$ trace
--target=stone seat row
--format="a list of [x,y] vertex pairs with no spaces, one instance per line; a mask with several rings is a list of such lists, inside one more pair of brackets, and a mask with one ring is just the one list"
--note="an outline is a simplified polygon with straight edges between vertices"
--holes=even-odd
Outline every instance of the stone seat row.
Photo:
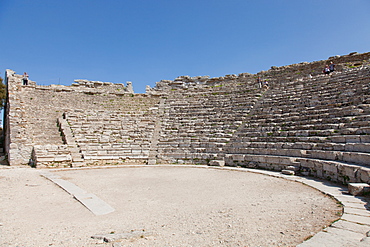
[[305,108],[315,110],[315,109],[320,110],[326,107],[334,107],[343,108],[349,105],[358,104],[368,104],[370,94],[367,96],[362,93],[361,94],[348,97],[344,97],[340,98],[335,96],[326,98],[321,97],[319,98],[309,98],[311,97],[303,98],[303,97],[298,100],[293,100],[287,99],[280,101],[265,101],[261,104],[260,109],[284,109],[284,110],[304,109]]
[[234,133],[238,127],[237,125],[228,124],[228,123],[206,125],[206,124],[199,122],[198,123],[185,125],[179,126],[181,125],[175,125],[167,126],[163,127],[162,132],[163,135],[170,135],[168,134],[175,135],[185,135],[193,136],[194,134],[203,135],[215,134],[219,134],[223,136]]
[[327,105],[338,104],[338,106],[344,106],[350,104],[359,103],[363,102],[366,103],[370,94],[367,93],[366,90],[362,90],[354,93],[352,92],[348,92],[347,95],[343,95],[343,91],[340,93],[327,94],[323,95],[318,94],[308,95],[297,95],[293,97],[289,97],[285,96],[284,98],[280,99],[276,98],[269,100],[264,100],[264,104],[267,108],[272,105],[276,108],[287,106],[303,107],[306,105],[311,105],[319,107]]
[[304,137],[313,136],[330,137],[344,135],[369,135],[370,133],[370,127],[360,127],[358,128],[348,128],[342,129],[336,130],[338,129],[308,130],[300,130],[278,131],[265,131],[261,133],[257,131],[251,132],[252,131],[241,132],[239,133],[239,137],[243,138],[244,137],[254,137],[258,138],[262,136],[263,137],[271,136],[278,137],[298,137],[302,136]]
[[[290,91],[274,91],[273,95],[274,97],[270,99],[267,99],[267,101],[282,100],[299,100],[301,96],[302,97],[305,97],[314,99],[320,97],[329,99],[335,97],[341,97],[345,96],[344,91],[345,93],[348,89],[348,85],[341,85],[343,86],[336,85],[336,87],[335,88],[331,88],[327,86],[313,86],[311,89],[301,88],[296,89],[294,92]],[[356,86],[351,88],[350,92],[362,91],[364,89],[362,84],[357,84]]]
[[340,161],[359,165],[364,166],[370,168],[370,154],[365,152],[345,151],[320,150],[310,150],[298,149],[276,148],[268,148],[270,149],[262,148],[255,148],[241,147],[237,148],[235,147],[233,148],[228,148],[227,150],[229,153],[244,154],[274,155],[277,156],[287,156],[307,158],[311,158],[325,160],[329,160]]
[[[197,92],[188,92],[188,91],[177,93],[179,94],[171,94],[167,96],[168,103],[172,103],[181,104],[186,103],[186,99],[192,101],[198,99],[205,103],[206,99],[209,100],[216,102],[217,102],[218,97],[221,101],[231,96],[234,96],[232,100],[239,101],[244,101],[249,98],[253,98],[254,95],[261,93],[257,90],[239,89],[240,90],[230,91],[219,91]],[[178,99],[178,101],[175,100]]]
[[214,153],[208,153],[204,152],[200,153],[193,153],[186,150],[186,153],[185,151],[183,152],[179,151],[171,153],[164,153],[162,152],[158,154],[158,159],[164,161],[171,163],[180,163],[203,164],[207,164],[207,160],[212,160],[217,159],[218,155]]
[[309,115],[303,114],[299,115],[299,112],[295,112],[287,114],[276,113],[266,114],[266,118],[262,119],[256,118],[255,113],[247,119],[248,126],[271,125],[275,126],[277,125],[282,127],[287,126],[291,123],[294,123],[298,125],[307,125],[314,124],[312,125],[329,124],[338,124],[343,127],[345,126],[356,125],[356,124],[361,125],[360,122],[366,122],[368,117],[369,116],[367,112],[364,112],[360,109],[354,109],[352,114],[348,114],[340,115],[343,113],[330,113],[330,112],[318,114],[313,114]]
[[178,118],[183,118],[193,120],[192,117],[204,118],[211,117],[217,117],[219,116],[229,114],[227,115],[234,114],[235,114],[235,117],[243,117],[247,114],[248,114],[251,108],[229,109],[231,110],[223,111],[217,111],[217,109],[213,108],[203,108],[202,110],[192,111],[175,111],[169,112],[169,111],[164,114],[168,119],[168,121],[171,120]]
[[277,96],[283,94],[288,95],[297,95],[301,94],[305,95],[309,92],[323,92],[327,91],[333,93],[340,91],[337,89],[349,89],[348,86],[351,85],[351,90],[355,90],[356,88],[367,87],[362,83],[368,81],[369,74],[368,74],[357,77],[338,77],[334,76],[321,78],[317,78],[307,79],[300,81],[296,81],[289,83],[284,82],[284,84],[276,83],[274,85],[279,87],[279,91],[275,92]]
[[323,123],[312,121],[314,122],[306,122],[302,123],[293,121],[287,121],[285,122],[281,122],[281,124],[275,123],[258,123],[248,124],[243,130],[243,132],[250,132],[248,133],[261,132],[259,131],[266,132],[297,131],[311,131],[312,133],[318,130],[330,130],[336,133],[344,133],[352,130],[353,129],[358,129],[362,131],[358,133],[368,133],[366,130],[369,125],[367,121],[355,121],[347,123],[339,123],[335,121],[332,123]]
[[[336,145],[332,143],[325,143],[325,145],[319,145],[315,143],[257,143],[246,144],[242,142],[239,146],[235,144],[230,147],[223,148],[229,152],[236,153],[263,154],[270,155],[291,156],[302,157],[319,158],[325,160],[338,160],[351,163],[355,163],[367,166],[370,160],[369,150],[370,145],[368,143],[347,145]],[[225,147],[226,141],[225,139],[219,139],[217,144],[217,142],[212,145],[210,142],[193,142],[178,144],[179,140],[166,143],[159,142],[158,146],[160,151],[167,153],[178,152],[178,148],[185,147],[202,150],[206,150],[209,152],[220,152],[219,148]],[[212,151],[211,148],[215,148]]]
[[364,101],[368,98],[370,94],[366,94],[368,90],[359,90],[359,92],[350,92],[346,93],[347,95],[344,94],[345,91],[339,91],[335,93],[326,94],[318,93],[313,93],[290,96],[284,94],[280,96],[273,94],[273,98],[269,99],[263,99],[262,105],[265,105],[266,107],[273,106],[274,108],[278,108],[281,106],[294,106],[299,107],[307,105],[305,104],[310,104],[315,103],[315,106],[321,106],[329,105],[337,103],[338,105],[342,105],[360,102],[360,100],[364,100]]
[[251,125],[265,123],[281,123],[283,124],[287,122],[304,123],[333,123],[337,122],[346,123],[363,121],[367,121],[368,115],[369,117],[369,112],[360,108],[353,108],[346,111],[342,111],[334,107],[333,111],[311,111],[311,113],[308,111],[301,113],[299,111],[295,111],[287,113],[278,113],[272,112],[263,114],[261,113],[256,115],[255,111],[248,116],[248,123]]
[[298,94],[291,95],[281,94],[275,94],[275,97],[269,100],[266,100],[266,102],[275,102],[275,105],[283,105],[292,102],[295,104],[300,104],[309,103],[312,101],[318,104],[325,104],[346,102],[355,102],[362,98],[364,95],[368,95],[368,87],[361,85],[361,87],[349,89],[349,86],[343,87],[337,87],[331,92],[327,89],[316,91],[311,91]]
[[80,116],[72,115],[68,115],[67,119],[72,122],[79,122],[98,121],[96,122],[102,121],[107,122],[111,121],[114,122],[118,122],[127,119],[144,118],[148,118],[147,114],[144,114],[147,112],[134,112],[136,113],[131,113],[116,115],[107,115],[103,114],[99,115],[90,115]]
[[252,101],[242,102],[236,103],[230,100],[227,101],[229,102],[219,102],[214,104],[211,102],[203,103],[196,101],[198,102],[188,102],[192,104],[186,106],[166,105],[165,109],[166,111],[177,112],[186,111],[190,112],[199,111],[203,111],[207,109],[211,109],[209,110],[216,109],[222,111],[228,111],[231,109],[235,109],[242,108],[250,106],[252,106],[256,103]]
[[[173,137],[171,138],[159,140],[158,147],[209,147],[213,147],[221,145],[225,145],[230,139],[231,138],[223,138],[221,137],[217,138],[205,137],[199,137],[195,138],[187,137],[183,138],[179,137]],[[174,143],[175,141],[182,142],[176,145]]]
[[219,126],[222,130],[224,125],[231,126],[229,125],[233,126],[237,124],[234,122],[241,123],[245,119],[242,115],[241,113],[236,119],[235,117],[235,122],[232,121],[227,114],[222,114],[224,115],[214,115],[212,119],[207,118],[204,116],[191,115],[177,116],[173,116],[164,121],[163,124],[166,128],[177,127],[181,126],[184,128],[189,129],[195,126],[202,126],[207,129],[211,129],[212,127],[214,130],[214,126]]
[[130,130],[134,131],[140,129],[152,129],[154,124],[152,122],[146,121],[141,121],[129,120],[127,121],[122,121],[115,123],[109,122],[111,121],[103,122],[97,122],[89,121],[77,123],[75,123],[68,121],[73,129],[75,130],[75,133],[92,133],[96,134],[109,133],[117,134],[115,133],[125,133],[125,132]]
[[316,142],[241,142],[239,143],[232,143],[231,148],[251,148],[274,149],[289,149],[312,150],[323,150],[340,151],[357,152],[361,152],[370,153],[370,143],[364,142],[366,143],[345,143],[323,142],[322,143]]
[[218,99],[215,97],[214,99],[210,97],[196,98],[185,98],[185,102],[167,102],[166,104],[167,108],[171,107],[171,109],[174,109],[193,108],[209,107],[211,108],[223,106],[226,107],[231,107],[235,105],[254,104],[255,100],[249,96],[246,98],[237,98],[232,96],[234,95],[229,95],[226,97],[221,97]]
[[278,108],[282,107],[287,106],[303,107],[308,104],[313,104],[318,107],[323,106],[334,104],[338,104],[338,106],[345,106],[346,104],[361,103],[361,101],[366,101],[369,96],[369,93],[366,97],[366,92],[357,92],[355,93],[348,93],[352,95],[344,95],[341,93],[332,94],[328,95],[321,95],[315,94],[311,95],[297,95],[293,97],[291,96],[284,96],[280,99],[276,97],[268,100],[266,99],[263,100],[263,105],[266,107],[273,106],[274,108]]
[[146,149],[150,147],[150,142],[146,141],[141,141],[133,140],[132,142],[128,142],[116,143],[118,142],[110,143],[89,143],[87,144],[79,143],[79,146],[80,150],[87,151],[93,151],[108,150],[121,151],[119,150],[125,151],[130,148],[133,149]]
[[223,111],[227,111],[230,109],[244,108],[249,106],[249,107],[254,105],[254,102],[249,102],[251,101],[245,102],[241,102],[238,104],[229,101],[224,103],[220,102],[218,104],[214,104],[211,102],[206,103],[208,104],[203,104],[198,102],[194,102],[194,103],[188,106],[182,106],[184,105],[179,106],[175,105],[170,105],[165,108],[167,111],[167,109],[172,111],[171,112],[183,111],[192,112],[203,111],[206,109],[219,109]]
[[256,143],[282,143],[286,142],[291,143],[298,142],[321,143],[327,143],[327,142],[347,144],[348,143],[370,143],[370,135],[339,135],[341,136],[335,135],[337,136],[269,136],[247,137],[233,137],[233,142],[240,143],[238,142],[249,143],[249,142]]
[[[189,110],[194,110],[205,107],[208,108],[216,108],[220,107],[230,108],[238,106],[248,105],[252,105],[254,104],[256,100],[236,100],[228,98],[223,99],[225,100],[217,100],[217,102],[214,102],[210,100],[204,102],[203,103],[201,99],[198,99],[188,100],[187,103],[180,104],[178,103],[167,103],[166,105],[166,109],[177,110],[185,110],[189,107]],[[223,108],[219,109],[223,110]]]
[[204,85],[200,85],[196,87],[180,88],[172,90],[170,96],[179,95],[193,94],[198,95],[210,94],[214,92],[225,93],[232,93],[236,91],[245,90],[243,91],[249,92],[255,90],[255,82],[250,80],[245,80],[247,81],[238,81],[230,82],[219,84],[212,86]]
[[338,97],[344,97],[349,94],[353,94],[367,91],[369,86],[367,84],[369,78],[363,78],[363,79],[355,82],[349,83],[339,83],[335,82],[329,83],[325,82],[318,84],[309,85],[309,83],[295,85],[295,87],[282,89],[277,86],[271,89],[273,90],[270,93],[274,96],[267,101],[273,101],[274,99],[281,100],[296,98],[301,96],[306,97],[312,98],[316,98],[320,96],[327,97],[337,96]]
[[335,161],[310,158],[305,158],[282,156],[259,154],[225,154],[225,162],[227,165],[234,166],[241,165],[247,167],[259,168],[271,170],[282,170],[289,166],[293,166],[296,167],[297,171],[305,175],[309,175],[337,182],[347,183],[350,182],[361,182],[370,183],[370,168],[344,162]]
[[[230,116],[231,114],[235,114],[235,118],[242,118],[246,116],[250,111],[250,109],[246,108],[248,109],[239,109],[231,110],[228,112],[217,111],[213,109],[205,109],[201,111],[183,112],[167,112],[164,114],[166,117],[166,122],[174,121],[178,119],[189,120],[203,119],[207,120],[207,118],[214,118],[224,116]],[[229,119],[226,120],[231,121],[233,120],[228,118]],[[213,119],[209,120],[207,121],[213,121]]]

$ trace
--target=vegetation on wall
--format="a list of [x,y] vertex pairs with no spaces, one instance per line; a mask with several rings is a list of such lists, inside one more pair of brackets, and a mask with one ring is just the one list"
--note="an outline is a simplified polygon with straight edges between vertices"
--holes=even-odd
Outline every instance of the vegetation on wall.
[[4,109],[3,108],[5,104],[6,96],[6,87],[3,83],[3,80],[0,76],[0,109]]

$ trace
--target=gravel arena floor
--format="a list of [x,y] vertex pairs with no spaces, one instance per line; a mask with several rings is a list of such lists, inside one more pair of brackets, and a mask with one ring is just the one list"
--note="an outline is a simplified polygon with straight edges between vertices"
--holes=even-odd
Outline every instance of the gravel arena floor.
[[[83,189],[96,195],[115,209],[113,213],[97,217],[71,196],[55,184],[41,176],[39,169],[0,167],[0,246],[151,246],[295,246],[316,233],[340,217],[342,208],[336,201],[318,191],[300,183],[254,173],[209,168],[165,166],[143,166],[135,167],[72,169],[53,172]],[[98,234],[121,237],[110,242],[91,237]]]

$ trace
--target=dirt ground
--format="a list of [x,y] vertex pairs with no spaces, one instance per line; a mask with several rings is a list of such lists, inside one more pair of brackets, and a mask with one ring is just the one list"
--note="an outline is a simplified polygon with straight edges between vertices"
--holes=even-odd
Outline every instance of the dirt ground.
[[[0,168],[0,246],[151,246],[295,246],[339,218],[342,209],[336,201],[316,190],[299,183],[255,173],[192,167],[166,167],[146,166],[144,167],[132,167],[89,169],[53,171],[64,179],[74,183],[85,190],[96,195],[115,209],[113,213],[100,216],[96,216],[63,190],[48,180],[40,176],[40,170],[29,168]],[[90,237],[98,234],[104,234],[113,237],[112,243]]]

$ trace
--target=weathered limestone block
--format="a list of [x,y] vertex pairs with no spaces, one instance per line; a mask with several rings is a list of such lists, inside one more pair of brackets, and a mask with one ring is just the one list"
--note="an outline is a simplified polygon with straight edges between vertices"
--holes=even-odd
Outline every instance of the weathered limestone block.
[[322,168],[324,169],[322,170],[329,172],[337,174],[338,172],[338,165],[334,163],[330,162],[322,161],[317,160],[319,161],[316,161],[316,163],[318,162],[323,164]]
[[340,152],[330,151],[311,150],[310,150],[309,153],[310,153],[310,157],[319,159],[330,160],[341,160],[340,156],[341,154]]
[[370,193],[370,185],[366,183],[349,183],[348,185],[348,189],[349,193],[355,196],[360,195],[362,195]]
[[343,155],[343,161],[350,162],[350,163],[354,163],[366,165],[370,165],[370,154],[366,153],[348,152],[344,152]]
[[265,158],[264,156],[264,161],[268,163],[275,164],[279,164],[283,163],[283,161],[287,160],[283,157],[273,156],[266,156]]
[[55,156],[54,161],[57,162],[67,161],[71,161],[72,159],[71,155],[62,155],[64,156],[58,155],[60,156]]
[[209,163],[210,166],[222,166],[220,167],[225,166],[225,161],[223,160],[211,160]]
[[39,163],[40,161],[40,163],[47,162],[54,162],[55,160],[54,156],[50,156],[52,157],[39,157],[35,160]]
[[106,156],[100,155],[84,155],[84,159],[89,160],[117,160],[121,158],[119,156],[107,155]]
[[354,182],[358,182],[360,181],[357,176],[357,173],[360,168],[360,167],[354,165],[342,164],[339,163],[337,166],[338,170],[339,177],[341,178],[343,183]]
[[370,168],[364,167],[362,167],[362,168],[358,170],[357,175],[357,176],[360,180],[362,182],[370,184]]
[[142,153],[142,150],[140,149],[132,149],[131,152],[132,154],[136,154],[137,155]]
[[292,170],[282,170],[281,173],[287,175],[295,175],[295,172]]
[[233,154],[232,157],[233,160],[240,161],[244,161],[245,157],[245,155],[239,154]]
[[345,142],[350,143],[357,143],[361,142],[361,140],[360,136],[350,135],[346,136],[345,137]]
[[99,150],[98,152],[97,150],[97,155],[107,155],[108,151],[109,150]]
[[299,171],[299,166],[294,166],[290,165],[286,167],[286,170],[297,171]]
[[370,135],[361,135],[360,138],[360,142],[365,143],[370,143]]
[[352,143],[349,143],[344,146],[345,147],[345,151],[354,152],[368,152],[369,154],[370,150],[370,146],[367,142],[366,144],[364,143],[360,143],[356,144]]

